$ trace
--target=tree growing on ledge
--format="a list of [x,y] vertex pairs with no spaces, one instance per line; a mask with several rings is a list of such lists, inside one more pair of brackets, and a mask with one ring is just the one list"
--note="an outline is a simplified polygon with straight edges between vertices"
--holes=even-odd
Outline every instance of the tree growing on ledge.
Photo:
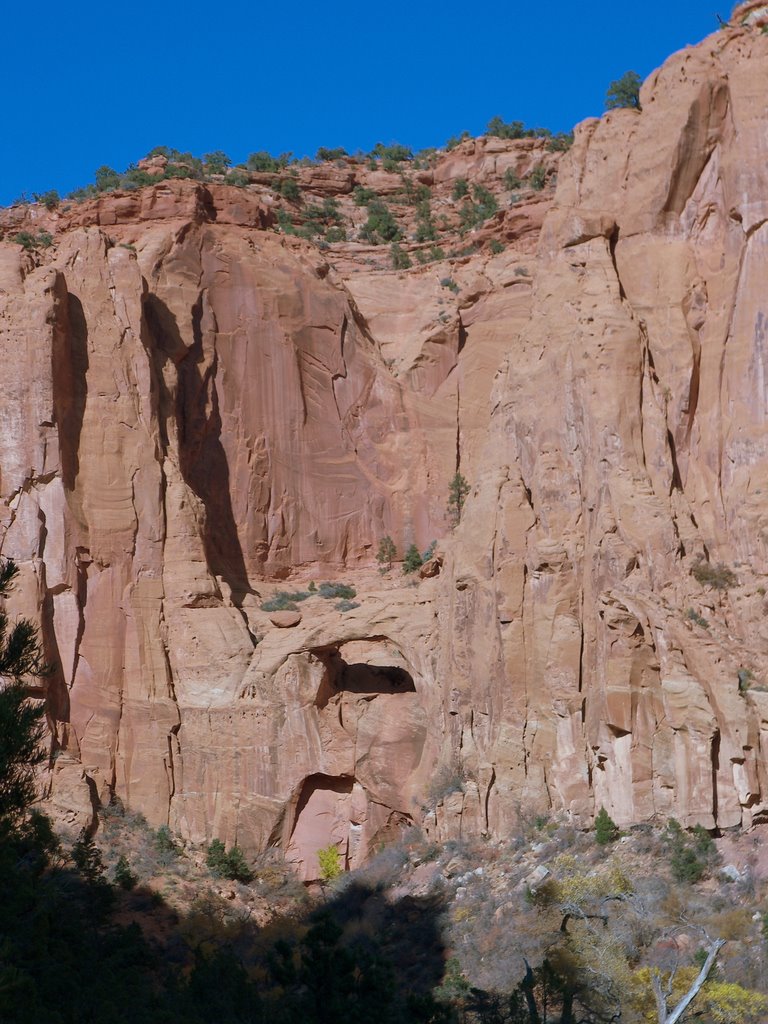
[[457,472],[449,483],[449,495],[447,505],[449,518],[453,526],[457,526],[461,519],[463,507],[470,490],[469,484],[460,472]]
[[606,110],[621,108],[630,108],[642,110],[639,95],[642,82],[639,75],[634,71],[628,71],[619,79],[612,82],[607,90],[605,104]]
[[380,540],[376,558],[382,567],[382,569],[391,570],[392,562],[397,558],[397,552],[395,544],[391,537],[388,535]]

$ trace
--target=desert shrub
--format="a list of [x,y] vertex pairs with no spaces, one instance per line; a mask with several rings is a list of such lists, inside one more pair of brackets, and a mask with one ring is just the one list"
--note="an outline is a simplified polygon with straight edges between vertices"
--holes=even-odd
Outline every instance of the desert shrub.
[[703,879],[708,872],[718,861],[717,850],[711,837],[703,827],[697,825],[690,834],[686,833],[675,819],[670,819],[662,838],[669,856],[669,862],[673,877],[676,881],[694,884]]
[[700,557],[691,569],[691,574],[701,585],[710,587],[719,591],[724,591],[737,584],[737,578],[733,571],[722,563],[714,565]]
[[527,267],[520,266],[515,268],[514,274],[515,276],[526,277],[530,276]]
[[469,184],[466,178],[460,178],[455,181],[452,192],[452,196],[454,200],[459,200],[465,197],[469,194]]
[[522,186],[523,182],[512,167],[506,169],[503,177],[504,187],[511,191],[518,189]]
[[225,848],[224,843],[217,839],[213,839],[208,848],[206,856],[206,864],[214,875],[246,884],[252,880],[254,874],[249,867],[240,848],[236,844],[228,852]]
[[709,621],[699,614],[690,606],[686,611],[686,618],[690,621],[702,628],[709,629]]
[[405,252],[397,242],[393,242],[390,249],[393,267],[396,270],[408,269],[412,266],[412,262],[407,252]]
[[284,209],[280,208],[277,212],[277,220],[279,229],[286,234],[296,234],[296,229],[293,224],[290,214]]
[[292,159],[292,153],[284,153],[277,157],[272,156],[268,151],[258,151],[249,155],[247,162],[248,169],[252,171],[266,173],[279,171],[288,166]]
[[431,805],[436,805],[446,797],[455,792],[463,792],[466,778],[463,766],[458,759],[454,758],[438,767],[432,777],[427,790],[427,796]]
[[419,569],[422,564],[422,557],[415,543],[412,543],[405,552],[403,563],[403,573],[408,574],[412,573]]
[[564,152],[568,150],[572,147],[574,140],[574,136],[573,132],[562,132],[554,134],[548,143],[548,147],[551,152]]
[[58,207],[60,203],[60,198],[59,193],[55,190],[50,190],[40,194],[34,194],[34,200],[44,206],[49,210],[52,210]]
[[541,191],[545,186],[547,173],[544,165],[539,164],[533,170],[529,178],[529,183],[534,190]]
[[437,237],[437,228],[432,217],[431,208],[427,197],[417,204],[417,215],[416,238],[416,242],[434,241]]
[[356,205],[361,206],[366,206],[374,200],[376,199],[377,195],[374,191],[358,185],[353,189],[353,198]]
[[226,184],[238,187],[247,187],[250,183],[250,177],[247,171],[240,168],[236,168],[227,174],[226,180]]
[[342,612],[350,611],[361,606],[358,602],[346,600],[342,600],[334,605],[335,610]]
[[322,582],[318,590],[319,596],[326,599],[334,599],[339,598],[349,600],[356,596],[356,591],[352,586],[341,583]]
[[604,807],[601,807],[595,819],[594,823],[595,841],[600,845],[607,845],[616,841],[619,837],[619,831],[618,827],[608,814]]
[[335,161],[347,156],[347,151],[342,147],[331,148],[325,147],[319,147],[314,158],[320,162]]
[[401,232],[389,208],[383,201],[376,199],[369,202],[367,206],[368,218],[360,233],[361,238],[373,244],[378,244],[382,242],[392,242],[401,238]]
[[455,294],[459,292],[459,286],[452,277],[447,277],[440,280],[441,287],[446,288]]
[[470,229],[478,226],[495,214],[498,210],[498,203],[492,193],[482,185],[476,184],[472,189],[473,201],[463,205],[460,212],[460,226],[462,230]]
[[422,554],[422,562],[426,563],[427,562],[432,559],[437,545],[437,541],[433,540],[427,548]]
[[327,882],[333,881],[342,874],[342,868],[339,851],[335,844],[329,844],[328,846],[317,851],[317,857],[322,881]]
[[550,133],[545,129],[527,129],[524,122],[518,121],[504,122],[501,117],[496,116],[491,119],[485,129],[485,134],[489,136],[493,136],[505,139],[519,139],[541,135],[547,135]]
[[162,825],[156,831],[154,835],[154,847],[163,864],[166,865],[178,856],[180,851],[167,825]]
[[738,670],[737,674],[739,691],[744,692],[748,690],[754,680],[754,674],[752,670],[743,668]]
[[289,174],[284,177],[276,180],[273,184],[273,188],[284,198],[291,202],[297,202],[300,198],[300,190],[297,182],[294,177]]
[[343,227],[333,225],[326,230],[325,237],[326,242],[331,243],[331,244],[346,241],[346,232]]
[[11,241],[22,246],[27,251],[32,251],[38,248],[49,248],[53,241],[52,235],[46,231],[41,231],[39,234],[35,235],[27,231],[22,231],[12,236]]
[[471,134],[465,130],[457,136],[453,136],[448,139],[445,145],[445,150],[450,151],[466,140],[472,138]]
[[505,247],[499,240],[495,239],[490,240],[489,247],[491,254],[496,255],[500,254],[504,251]]
[[388,169],[399,164],[413,159],[413,153],[410,147],[395,143],[386,146],[381,143],[377,143],[373,148],[371,152],[371,156],[379,158],[386,164]]
[[296,610],[297,602],[301,602],[307,599],[312,595],[307,591],[299,591],[293,592],[279,591],[261,605],[261,609],[268,612],[273,611]]
[[214,151],[203,155],[204,169],[207,174],[226,174],[227,169],[232,162],[228,155],[222,151]]

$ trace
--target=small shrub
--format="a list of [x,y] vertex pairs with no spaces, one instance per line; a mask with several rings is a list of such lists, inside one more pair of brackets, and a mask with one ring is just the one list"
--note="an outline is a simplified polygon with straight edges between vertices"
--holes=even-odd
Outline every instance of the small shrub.
[[214,875],[246,884],[252,880],[253,874],[245,860],[242,850],[236,845],[226,852],[224,843],[217,839],[213,839],[210,844],[206,856],[206,864]]
[[344,600],[339,602],[334,605],[335,610],[342,612],[350,611],[361,606],[358,602]]
[[454,184],[452,194],[453,199],[457,201],[465,197],[469,194],[469,184],[466,178],[458,178]]
[[448,139],[445,146],[446,151],[450,151],[466,140],[472,138],[471,134],[465,130],[457,136],[453,136]]
[[376,199],[367,204],[368,218],[360,233],[361,238],[373,244],[378,244],[382,242],[392,242],[401,239],[401,232],[389,208],[383,201]]
[[164,864],[168,863],[179,854],[179,849],[167,825],[163,825],[158,828],[154,835],[154,843],[155,849]]
[[515,276],[526,277],[530,276],[527,268],[523,266],[519,266],[521,267],[516,267],[514,272]]
[[381,159],[385,164],[385,169],[396,169],[396,165],[413,159],[413,153],[411,148],[398,143],[393,143],[387,146],[381,143],[377,143],[371,151],[371,156]]
[[278,179],[274,187],[284,198],[290,202],[297,202],[300,198],[300,189],[294,177],[288,175],[281,179]]
[[317,857],[320,870],[320,876],[322,881],[326,883],[334,880],[342,874],[342,868],[339,850],[335,844],[328,844],[330,845],[317,851]]
[[412,266],[412,262],[407,252],[405,252],[397,242],[393,242],[390,251],[393,267],[396,270],[408,269]]
[[691,569],[691,574],[701,585],[710,587],[719,591],[725,591],[738,583],[734,572],[722,563],[713,566],[701,556]]
[[441,287],[446,288],[455,294],[459,292],[459,286],[452,277],[447,277],[440,280]]
[[11,241],[21,246],[27,251],[32,251],[38,248],[46,248],[51,246],[53,242],[53,237],[48,231],[41,231],[37,236],[27,231],[20,231],[11,238]]
[[739,669],[737,674],[738,680],[738,687],[740,692],[746,692],[750,687],[754,679],[754,674],[752,670],[748,669]]
[[322,582],[318,591],[319,596],[326,599],[334,599],[338,598],[350,600],[356,596],[356,591],[352,586],[341,583]]
[[503,182],[506,189],[513,191],[522,187],[523,182],[512,167],[506,169],[503,178]]
[[238,187],[247,187],[250,183],[250,177],[247,171],[237,168],[231,171],[230,171],[226,178],[226,184]]
[[138,880],[137,876],[131,870],[126,857],[122,854],[118,860],[114,873],[114,881],[120,888],[129,891],[136,887]]
[[50,190],[41,194],[35,194],[34,197],[35,201],[45,206],[47,210],[52,210],[58,207],[61,201],[59,194],[56,190]]
[[434,554],[437,545],[437,541],[433,540],[428,547],[422,554],[422,558],[423,564],[431,560]]
[[492,239],[490,242],[489,247],[491,254],[496,255],[500,254],[504,251],[505,247],[500,241],[496,239]]
[[308,586],[308,593],[314,594],[317,590],[317,587],[314,581],[315,580],[311,580]]
[[608,814],[604,807],[601,807],[594,821],[595,841],[600,845],[608,845],[616,841],[619,837],[619,831],[618,827]]
[[688,836],[675,819],[670,819],[662,838],[669,855],[669,862],[673,877],[677,882],[695,884],[705,877],[709,869],[715,865],[719,859],[715,845],[709,833],[701,826],[696,826]]
[[353,189],[353,197],[355,204],[362,207],[367,205],[377,198],[376,192],[358,185]]
[[230,167],[232,162],[228,155],[222,151],[215,151],[203,155],[204,169],[207,174],[218,175],[225,175],[228,167]]
[[319,162],[335,161],[347,156],[347,151],[341,147],[331,148],[323,147],[319,147],[316,153],[315,159]]
[[309,598],[310,592],[299,591],[293,592],[279,591],[261,605],[261,610],[269,612],[274,611],[293,610],[297,610],[297,602],[301,602]]
[[565,152],[572,147],[574,140],[574,136],[573,132],[562,132],[554,135],[548,143],[548,147],[551,152]]
[[278,157],[274,157],[266,151],[258,151],[249,155],[247,162],[248,169],[255,172],[276,172],[281,170],[291,163],[292,153],[286,153],[282,154]]
[[429,803],[434,806],[454,792],[463,792],[466,778],[463,766],[458,759],[454,759],[438,767],[431,779],[427,792]]
[[346,233],[343,227],[333,225],[326,230],[325,237],[326,242],[332,244],[346,241]]
[[408,574],[412,573],[419,569],[422,564],[422,558],[416,545],[413,542],[408,548],[405,554],[403,562],[403,573]]
[[539,191],[545,187],[547,174],[546,169],[543,165],[537,165],[531,173],[529,180],[530,185],[534,190]]
[[686,612],[686,618],[690,621],[702,628],[709,629],[709,621],[699,614],[691,607],[689,607]]

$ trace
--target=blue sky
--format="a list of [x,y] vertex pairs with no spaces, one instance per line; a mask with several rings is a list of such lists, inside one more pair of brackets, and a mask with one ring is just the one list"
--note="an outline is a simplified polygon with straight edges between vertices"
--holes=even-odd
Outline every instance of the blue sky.
[[[439,145],[465,129],[478,135],[492,115],[565,131],[582,118],[602,113],[606,86],[630,68],[645,77],[671,53],[717,29],[716,5],[686,0],[647,0],[642,4],[544,2],[536,12],[533,3],[401,0],[378,4],[276,0],[203,4],[196,0],[124,4],[42,1],[35,4],[8,3],[3,14],[3,53],[0,68],[4,114],[0,132],[0,205],[20,195],[55,188],[63,194],[92,180],[95,168],[104,163],[121,170],[160,143],[199,154],[221,148],[237,162],[256,149],[312,156],[319,145],[367,150],[379,141],[398,141],[416,148]],[[730,14],[730,0],[718,12],[725,18]]]

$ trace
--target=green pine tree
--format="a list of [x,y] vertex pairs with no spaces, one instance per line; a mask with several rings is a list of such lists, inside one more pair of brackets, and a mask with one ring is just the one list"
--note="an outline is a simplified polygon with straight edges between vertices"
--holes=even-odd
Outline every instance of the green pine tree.
[[469,484],[461,473],[457,472],[449,483],[449,495],[447,505],[449,517],[453,526],[457,526],[460,521],[465,502],[470,490]]
[[607,845],[616,841],[619,837],[619,830],[616,824],[610,817],[604,807],[601,807],[595,819],[594,825],[596,842],[600,845]]

